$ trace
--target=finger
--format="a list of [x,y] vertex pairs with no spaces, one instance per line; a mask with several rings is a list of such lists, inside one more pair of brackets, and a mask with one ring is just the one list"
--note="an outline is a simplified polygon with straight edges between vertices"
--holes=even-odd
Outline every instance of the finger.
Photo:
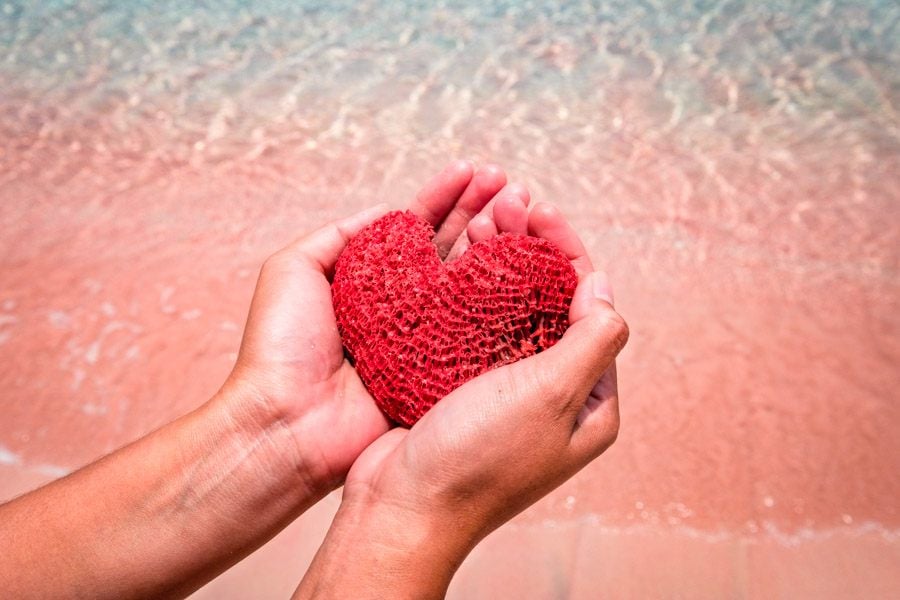
[[470,221],[494,196],[506,184],[506,176],[502,169],[495,165],[486,165],[477,171],[463,194],[444,221],[434,237],[434,242],[441,258],[445,258]]
[[493,218],[499,233],[509,233],[527,235],[529,215],[527,209],[530,199],[530,195],[525,187],[519,184],[510,184],[499,193],[493,207]]
[[[584,288],[577,290],[573,297],[569,312],[570,322],[574,322],[580,319],[590,311],[595,299],[604,300],[614,307],[614,299],[612,287],[608,277],[606,273],[602,271],[596,271],[585,275],[582,279],[588,282]],[[589,289],[592,293],[585,293]]]
[[584,405],[579,411],[576,420],[576,427],[571,440],[571,448],[584,464],[600,454],[615,442],[619,432],[620,420],[618,397],[616,365],[614,361],[592,390]]
[[606,272],[602,271],[596,271],[594,275],[596,278],[593,283],[595,290],[595,294],[608,302],[613,306],[615,306],[614,294],[611,282]]
[[472,244],[485,240],[497,235],[498,231],[494,221],[491,217],[486,214],[482,213],[473,218],[469,223],[467,230],[468,241]]
[[452,163],[427,183],[417,195],[409,207],[410,211],[428,221],[433,227],[438,228],[457,203],[471,181],[473,176],[474,166],[470,160],[459,160]]
[[558,247],[571,261],[577,272],[581,276],[594,270],[586,249],[575,231],[557,208],[550,204],[541,202],[534,206],[529,216],[528,225],[528,231],[530,235],[548,240]]
[[388,212],[388,206],[384,204],[379,204],[349,217],[329,223],[277,252],[273,257],[305,262],[324,274],[329,273],[346,245],[353,236],[365,227]]
[[[585,276],[576,290],[576,296],[585,296],[577,302],[582,307],[581,314],[570,315],[572,323],[560,341],[550,348],[533,356],[487,372],[467,382],[436,405],[431,412],[452,410],[454,405],[472,398],[489,398],[491,402],[479,404],[482,421],[511,420],[517,423],[538,421],[545,424],[545,440],[549,443],[562,443],[568,448],[573,444],[577,418],[589,395],[613,363],[628,337],[627,325],[606,300],[595,295],[593,276]],[[603,416],[607,434],[615,428],[608,414],[619,409],[603,400],[596,409],[604,411],[591,416],[586,423]],[[592,429],[578,440],[580,447],[590,444],[599,445],[599,433]]]
[[627,325],[605,297],[604,278],[592,273],[582,279],[576,290],[570,311],[570,326],[558,343],[538,355],[511,365],[522,370],[521,376],[526,379],[530,378],[544,389],[539,390],[560,414],[571,414],[573,421],[589,394],[626,343],[629,333]]
[[[496,216],[496,208],[500,202],[512,204],[512,208],[506,206],[500,210],[504,213],[502,217],[507,224],[518,219],[527,221],[527,206],[530,200],[530,194],[525,186],[518,184],[511,184],[503,187],[481,211],[478,215],[474,216],[467,227],[465,236],[461,236],[456,240],[446,258],[447,263],[454,260],[465,252],[470,245],[490,238],[505,231],[498,227]],[[513,226],[517,229],[522,229],[522,233],[526,233],[525,228]],[[522,213],[519,215],[510,215],[511,212]]]
[[489,215],[487,206],[482,212],[472,218],[466,228],[466,234],[459,237],[456,241],[445,259],[446,262],[451,262],[466,252],[471,245],[488,239],[498,234],[498,230],[494,221]]

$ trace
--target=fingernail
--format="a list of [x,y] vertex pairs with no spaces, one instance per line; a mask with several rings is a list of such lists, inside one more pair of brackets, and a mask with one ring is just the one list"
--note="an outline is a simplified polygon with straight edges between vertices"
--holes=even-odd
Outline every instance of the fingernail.
[[593,282],[592,280],[593,293],[596,298],[604,300],[610,304],[614,304],[613,293],[609,279],[605,272],[597,271],[592,274]]

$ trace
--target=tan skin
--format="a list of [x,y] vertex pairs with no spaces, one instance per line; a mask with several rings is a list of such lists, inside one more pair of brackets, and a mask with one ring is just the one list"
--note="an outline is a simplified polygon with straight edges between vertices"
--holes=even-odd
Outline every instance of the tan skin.
[[552,207],[538,205],[529,215],[521,203],[519,214],[498,215],[499,201],[494,212],[496,229],[473,220],[468,230],[473,240],[493,233],[519,229],[566,237],[558,240],[577,268],[581,279],[570,311],[571,326],[559,343],[541,354],[489,372],[469,382],[445,397],[410,430],[396,428],[377,439],[356,461],[347,477],[341,507],[324,542],[294,598],[442,598],[458,565],[483,537],[551,491],[614,443],[619,429],[618,399],[614,359],[628,339],[628,327],[613,308],[610,286],[603,273],[594,273],[583,246]]
[[[539,203],[528,213],[529,195],[522,186],[506,185],[505,173],[490,164],[475,171],[470,162],[452,163],[423,188],[409,208],[436,226],[435,241],[442,255],[461,253],[468,244],[507,230],[549,238],[568,254],[582,277],[572,310],[573,327],[553,350],[477,378],[449,395],[411,430],[392,429],[344,357],[331,306],[329,275],[348,238],[386,211],[381,206],[323,227],[271,256],[261,270],[237,363],[221,390],[200,408],[73,474],[0,506],[0,596],[21,598],[87,597],[94,598],[184,597],[253,551],[331,490],[347,481],[337,519],[296,595],[300,597],[441,597],[458,563],[481,537],[567,478],[614,440],[618,420],[613,359],[628,332],[610,306],[611,295],[604,277],[594,273],[578,238],[555,208]],[[492,442],[499,436],[507,440],[502,448]],[[414,549],[417,561],[403,560]],[[598,290],[602,300],[584,290]]]

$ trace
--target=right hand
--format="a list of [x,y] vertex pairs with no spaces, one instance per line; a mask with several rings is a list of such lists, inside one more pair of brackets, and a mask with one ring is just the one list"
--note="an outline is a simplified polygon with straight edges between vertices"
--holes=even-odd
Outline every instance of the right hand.
[[[628,327],[612,306],[612,294],[605,274],[591,271],[590,263],[578,238],[554,208],[539,203],[528,218],[528,231],[550,238],[572,259],[581,277],[570,310],[570,326],[561,340],[547,351],[487,372],[463,385],[441,400],[412,429],[392,429],[369,447],[353,465],[345,485],[342,505],[324,545],[299,591],[313,593],[315,580],[323,574],[334,592],[342,578],[370,584],[361,588],[342,590],[364,598],[368,589],[394,597],[442,597],[457,566],[480,539],[565,481],[614,443],[620,425],[614,360],[628,339]],[[375,561],[375,571],[351,573],[352,569]],[[329,573],[330,556],[338,557],[343,568]],[[378,559],[365,556],[354,559],[353,552],[371,553],[374,542]]]

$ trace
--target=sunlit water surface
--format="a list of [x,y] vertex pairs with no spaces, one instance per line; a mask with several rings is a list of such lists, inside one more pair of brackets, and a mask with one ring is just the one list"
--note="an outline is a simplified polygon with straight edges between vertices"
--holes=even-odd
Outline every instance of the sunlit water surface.
[[436,168],[456,155],[500,162],[538,198],[556,202],[578,227],[598,264],[610,271],[633,335],[621,361],[623,431],[611,453],[523,517],[525,521],[591,516],[603,522],[722,528],[753,534],[772,522],[785,529],[877,522],[888,528],[900,526],[900,405],[896,402],[900,375],[900,5],[891,1],[839,2],[630,1],[589,3],[477,2],[0,2],[0,385],[3,389],[0,460],[38,478],[66,472],[195,405],[215,390],[233,361],[256,268],[265,254],[323,220],[384,199],[399,207]]

